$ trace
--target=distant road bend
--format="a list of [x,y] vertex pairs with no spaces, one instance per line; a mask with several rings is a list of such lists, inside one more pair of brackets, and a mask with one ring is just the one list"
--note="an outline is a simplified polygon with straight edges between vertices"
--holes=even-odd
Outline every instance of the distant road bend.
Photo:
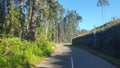
[[75,48],[68,45],[63,45],[59,44],[58,46],[57,44],[57,49],[55,53],[53,54],[52,55],[52,56],[43,61],[39,64],[36,65],[36,68],[116,68],[116,67],[106,61],[103,60],[93,55],[87,51],[86,51],[82,49]]

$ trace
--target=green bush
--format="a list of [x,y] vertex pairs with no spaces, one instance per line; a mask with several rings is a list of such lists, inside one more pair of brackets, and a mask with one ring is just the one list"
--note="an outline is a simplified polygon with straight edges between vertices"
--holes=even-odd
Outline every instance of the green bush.
[[52,43],[45,41],[41,43],[37,43],[37,42],[32,43],[25,41],[20,42],[22,41],[18,38],[7,38],[5,39],[0,39],[0,67],[13,68],[31,68],[35,63],[39,62],[41,58],[51,55],[50,54],[55,50],[51,47],[54,47],[54,43]]

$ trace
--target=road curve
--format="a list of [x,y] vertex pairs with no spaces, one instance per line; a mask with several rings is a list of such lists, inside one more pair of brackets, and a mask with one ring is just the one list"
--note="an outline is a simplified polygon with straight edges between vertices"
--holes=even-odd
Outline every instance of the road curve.
[[93,55],[87,51],[86,51],[82,49],[75,48],[68,45],[59,45],[61,44],[57,45],[57,49],[55,53],[53,54],[52,55],[52,56],[43,61],[39,64],[37,64],[35,68],[116,68],[116,67],[106,61],[99,58]]

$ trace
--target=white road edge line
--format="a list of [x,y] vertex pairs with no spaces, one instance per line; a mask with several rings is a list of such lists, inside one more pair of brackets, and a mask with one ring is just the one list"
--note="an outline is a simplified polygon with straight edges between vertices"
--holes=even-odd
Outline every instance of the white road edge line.
[[73,59],[71,56],[71,64],[72,68],[74,68]]

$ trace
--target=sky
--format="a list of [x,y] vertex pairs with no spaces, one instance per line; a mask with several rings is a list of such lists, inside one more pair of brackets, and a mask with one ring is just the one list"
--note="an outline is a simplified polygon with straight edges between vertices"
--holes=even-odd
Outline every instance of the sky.
[[81,15],[83,19],[82,20],[79,25],[80,29],[83,29],[90,30],[94,28],[95,25],[97,27],[112,20],[113,17],[115,17],[119,18],[120,16],[120,0],[114,0],[116,1],[112,0],[109,0],[109,4],[111,5],[107,6],[106,6],[102,9],[104,9],[104,23],[102,23],[102,14],[101,7],[98,7],[97,4],[98,0],[58,0],[60,4],[62,4],[66,10],[76,10],[79,14],[80,15]]

